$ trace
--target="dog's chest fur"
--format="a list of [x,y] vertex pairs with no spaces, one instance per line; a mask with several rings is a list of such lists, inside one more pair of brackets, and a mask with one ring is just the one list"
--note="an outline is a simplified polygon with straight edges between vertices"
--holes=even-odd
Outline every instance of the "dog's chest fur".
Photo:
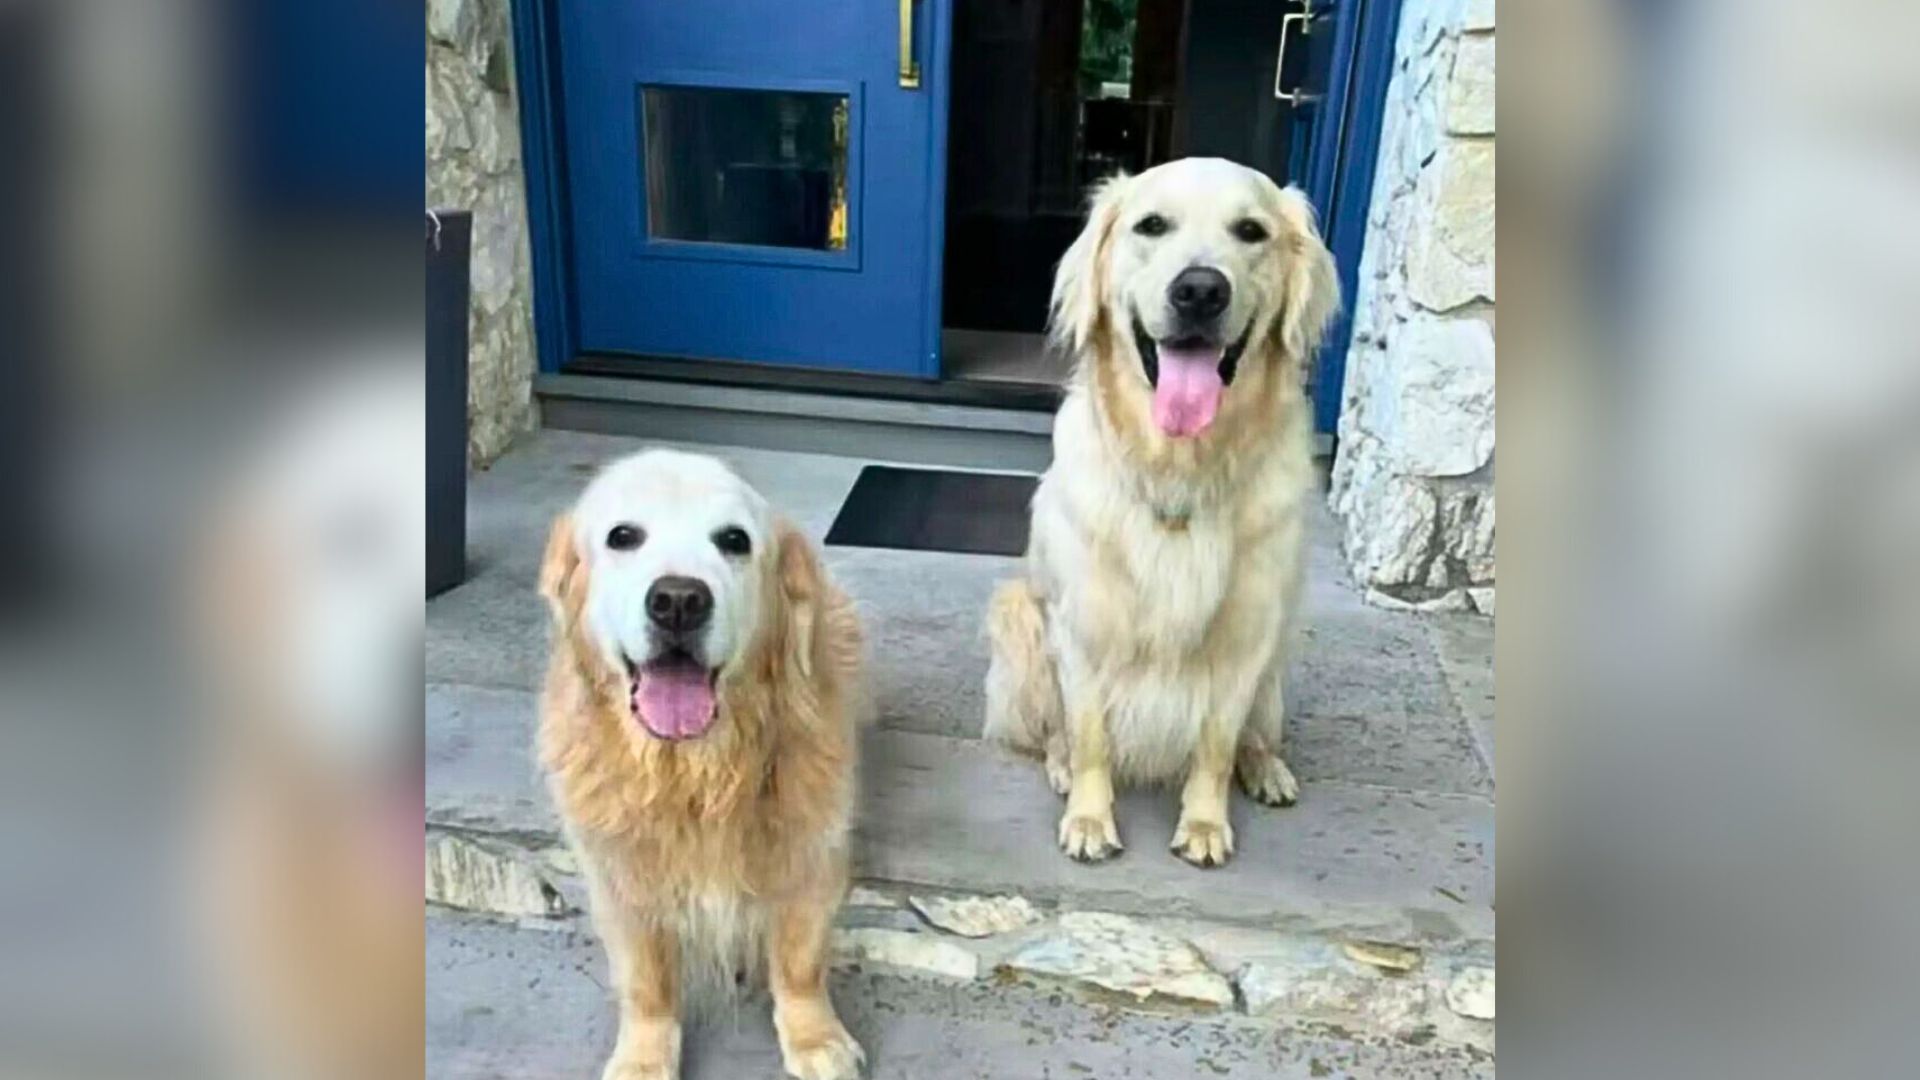
[[1083,425],[1062,413],[1067,461],[1050,471],[1035,502],[1036,546],[1050,593],[1062,602],[1079,644],[1098,654],[1127,656],[1154,666],[1176,666],[1202,661],[1215,665],[1269,646],[1298,563],[1306,478],[1280,454],[1212,500],[1191,499],[1175,485],[1149,492],[1078,430]]
[[1237,731],[1259,687],[1275,671],[1300,576],[1305,504],[1312,468],[1304,447],[1281,446],[1212,487],[1167,483],[1153,489],[1104,449],[1085,414],[1068,403],[1056,428],[1056,461],[1035,498],[1030,569],[1046,602],[1050,642],[1065,683],[1085,685],[1096,694],[1108,721],[1116,772],[1145,780],[1170,775],[1187,759],[1203,718],[1213,717]]
[[844,849],[851,815],[851,733],[838,726],[783,731],[778,745],[764,708],[740,708],[723,717],[709,735],[694,743],[672,744],[640,734],[634,722],[557,664],[549,679],[540,748],[552,792],[591,875],[622,904],[678,917],[704,908],[782,893]]

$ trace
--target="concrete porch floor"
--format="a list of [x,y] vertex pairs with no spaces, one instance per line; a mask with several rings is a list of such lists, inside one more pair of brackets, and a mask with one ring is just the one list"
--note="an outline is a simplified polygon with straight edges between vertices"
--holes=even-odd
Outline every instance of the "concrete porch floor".
[[[1286,757],[1304,787],[1297,807],[1271,810],[1234,796],[1239,855],[1227,868],[1201,872],[1166,852],[1178,805],[1172,792],[1129,792],[1118,809],[1126,854],[1092,868],[1069,862],[1053,844],[1059,806],[1036,766],[978,742],[986,651],[979,624],[989,592],[1017,560],[984,556],[829,547],[826,560],[865,618],[878,723],[866,734],[855,860],[861,888],[846,912],[845,964],[834,985],[850,1028],[869,1050],[872,1077],[1491,1075],[1492,1024],[1459,988],[1492,963],[1494,882],[1492,622],[1473,616],[1421,616],[1369,608],[1344,578],[1332,519],[1315,505],[1304,634],[1291,666]],[[427,821],[437,864],[429,883],[429,1075],[445,1077],[595,1075],[614,1037],[603,964],[529,750],[546,645],[545,611],[533,584],[547,526],[602,462],[646,444],[636,439],[543,430],[471,480],[469,581],[427,605]],[[1198,964],[1227,994],[1210,1004],[1105,989],[1031,958],[1056,946],[1066,912],[1103,912]],[[762,450],[694,447],[723,455],[812,537],[822,536],[865,461]],[[780,1075],[764,1004],[750,1001],[734,1014],[689,1030],[689,1079]],[[913,913],[908,897],[1015,893],[1037,906],[1039,923],[983,941],[949,937]],[[1389,941],[1418,949],[1417,969],[1401,975],[1344,951],[1354,941]]]

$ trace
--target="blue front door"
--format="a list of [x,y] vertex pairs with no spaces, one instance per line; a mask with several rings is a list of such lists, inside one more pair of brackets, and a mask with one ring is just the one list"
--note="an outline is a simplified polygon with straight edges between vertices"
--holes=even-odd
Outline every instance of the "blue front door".
[[578,349],[586,352],[735,360],[926,377],[937,377],[949,0],[561,0],[557,20],[572,225],[572,269]]

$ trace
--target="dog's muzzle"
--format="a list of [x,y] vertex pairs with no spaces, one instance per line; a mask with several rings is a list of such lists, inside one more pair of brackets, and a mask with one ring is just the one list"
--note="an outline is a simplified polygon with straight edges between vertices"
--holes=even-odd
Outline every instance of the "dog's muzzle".
[[668,575],[655,581],[648,589],[644,605],[652,628],[653,655],[642,663],[627,659],[631,712],[647,730],[658,737],[677,740],[702,736],[711,725],[717,712],[716,673],[704,660],[703,632],[711,622],[714,604],[711,589],[699,579]]
[[1135,344],[1154,395],[1151,412],[1155,423],[1165,435],[1176,438],[1194,437],[1204,432],[1214,421],[1226,389],[1233,382],[1239,361],[1251,337],[1252,322],[1235,342],[1222,347],[1215,336],[1184,334],[1156,342],[1136,312],[1132,321]]

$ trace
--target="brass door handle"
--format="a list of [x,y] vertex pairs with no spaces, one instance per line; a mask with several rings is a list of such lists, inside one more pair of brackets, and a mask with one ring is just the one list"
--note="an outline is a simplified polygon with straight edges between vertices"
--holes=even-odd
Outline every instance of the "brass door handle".
[[914,0],[899,0],[899,56],[898,83],[901,88],[916,89],[921,85],[920,67],[914,54]]
[[1298,21],[1303,36],[1311,33],[1312,15],[1309,11],[1286,13],[1283,17],[1276,60],[1273,92],[1275,97],[1297,107],[1304,103],[1318,100],[1320,96],[1300,90],[1284,91],[1281,84],[1291,25]]

